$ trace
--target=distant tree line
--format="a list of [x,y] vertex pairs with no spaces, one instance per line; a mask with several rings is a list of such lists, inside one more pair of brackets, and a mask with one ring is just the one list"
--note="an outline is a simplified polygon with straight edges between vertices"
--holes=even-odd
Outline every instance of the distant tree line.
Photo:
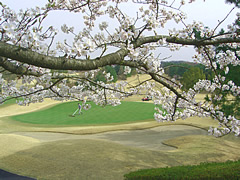
[[[162,62],[161,66],[165,68],[165,72],[168,76],[173,77],[179,80],[183,86],[182,88],[185,90],[190,89],[188,88],[193,88],[194,84],[200,80],[201,79],[206,79],[210,80],[214,77],[214,73],[208,69],[206,69],[203,65],[195,63],[182,61],[172,61],[168,62]],[[232,99],[231,92],[230,90],[226,90],[222,92],[221,93],[221,101],[215,101],[213,100],[214,105],[216,106],[218,105],[221,111],[228,115],[234,114],[236,117],[240,117],[240,97],[238,96],[234,98],[236,99]],[[229,71],[227,75],[223,70],[217,69],[218,73],[219,73],[226,78],[225,81],[227,82],[231,80],[232,81],[233,81],[236,86],[240,86],[240,66],[238,66],[228,65]],[[229,46],[216,46],[216,50],[217,52],[221,51],[225,51],[229,50]],[[205,101],[210,101],[210,98],[214,99],[215,94],[220,94],[220,91],[216,91],[216,92],[212,94],[206,95]]]
[[[195,83],[200,79],[206,79],[211,80],[214,76],[214,74],[211,70],[207,69],[201,64],[191,62],[181,61],[165,61],[167,62],[162,62],[161,66],[163,67],[165,72],[168,76],[173,77],[180,81],[183,85],[183,88],[186,89],[192,88]],[[230,69],[229,73],[225,75],[224,70],[219,73],[226,77],[226,80],[231,80],[238,86],[240,86],[240,75],[239,77],[240,67],[238,66],[228,65],[229,69]]]
[[206,69],[202,64],[192,63],[194,62],[178,61],[171,61],[167,62],[162,62],[161,66],[164,68],[165,73],[169,76],[178,80],[182,83],[183,87],[185,90],[193,87],[194,84],[200,79],[212,79],[213,75],[212,71],[208,69]]

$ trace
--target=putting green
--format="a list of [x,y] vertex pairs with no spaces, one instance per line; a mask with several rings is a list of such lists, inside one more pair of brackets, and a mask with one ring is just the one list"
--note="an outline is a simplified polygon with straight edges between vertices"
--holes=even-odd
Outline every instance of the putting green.
[[137,102],[122,102],[122,104],[116,107],[110,106],[101,107],[91,103],[92,108],[87,111],[83,109],[83,114],[80,115],[76,114],[74,118],[71,116],[77,108],[77,102],[69,102],[67,103],[63,103],[47,109],[35,112],[14,116],[11,119],[25,123],[37,124],[58,125],[90,125],[103,124],[120,123],[133,122],[140,121],[153,120],[154,109],[155,105],[151,103]]

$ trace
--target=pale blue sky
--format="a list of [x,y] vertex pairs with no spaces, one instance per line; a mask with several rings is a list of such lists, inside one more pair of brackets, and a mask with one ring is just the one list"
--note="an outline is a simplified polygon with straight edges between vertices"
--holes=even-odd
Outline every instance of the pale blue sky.
[[[184,22],[190,23],[194,20],[203,22],[205,26],[213,28],[217,25],[219,21],[223,20],[230,10],[232,9],[233,5],[225,4],[225,0],[205,0],[205,2],[202,0],[196,0],[196,2],[189,4],[188,3],[189,0],[185,0],[187,5],[183,6],[181,10],[187,13],[188,19]],[[70,15],[65,12],[64,14],[50,14],[46,23],[46,24],[50,25],[54,25],[60,28],[61,25],[65,23],[74,26],[80,30],[83,25],[82,21],[77,14],[73,15]],[[11,8],[17,11],[18,9],[23,8],[29,8],[35,6],[43,6],[48,0],[2,0],[1,2],[7,5]],[[185,48],[178,52],[172,52],[165,50],[162,52],[163,56],[161,57],[172,55],[171,60],[191,60],[192,55],[194,55],[193,49]],[[236,13],[240,10],[236,8],[224,23],[220,27],[226,28],[227,24],[231,23],[235,18]],[[135,8],[132,4],[128,2],[127,4],[123,5],[125,12],[129,12],[135,14]],[[160,32],[166,34],[168,29],[174,28],[182,28],[182,26],[174,23],[168,23],[165,29]]]

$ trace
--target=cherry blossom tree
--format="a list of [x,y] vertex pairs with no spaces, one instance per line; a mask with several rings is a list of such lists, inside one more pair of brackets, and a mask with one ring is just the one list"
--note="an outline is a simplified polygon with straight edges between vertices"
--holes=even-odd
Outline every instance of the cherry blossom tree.
[[[224,20],[220,22],[216,28],[212,29],[205,27],[202,23],[194,22],[190,24],[185,24],[186,14],[180,10],[187,3],[195,3],[183,0],[176,1],[158,0],[134,0],[130,2],[139,6],[136,16],[132,17],[120,7],[122,3],[130,3],[126,0],[49,0],[45,7],[37,7],[16,12],[5,5],[1,3],[0,28],[0,59],[1,73],[6,71],[17,75],[17,80],[6,81],[0,73],[1,92],[0,99],[1,104],[13,98],[20,105],[27,105],[31,103],[42,102],[46,98],[51,98],[55,100],[85,100],[92,101],[99,105],[119,105],[125,97],[143,93],[154,98],[154,104],[163,106],[160,110],[156,105],[154,117],[158,122],[167,121],[174,121],[180,118],[185,119],[192,116],[211,117],[219,122],[219,127],[215,128],[210,127],[209,132],[217,137],[234,132],[236,136],[240,136],[240,121],[232,115],[226,116],[220,111],[218,106],[213,104],[211,100],[198,102],[194,99],[197,94],[206,91],[210,94],[216,91],[231,91],[231,95],[236,97],[240,96],[240,87],[235,85],[233,81],[226,81],[224,76],[220,75],[217,70],[222,69],[227,74],[229,70],[228,65],[239,66],[240,48],[239,22],[240,14],[236,15],[236,21],[229,25],[227,30],[223,33],[219,33],[218,27]],[[192,58],[197,62],[202,64],[213,71],[215,77],[211,80],[201,79],[193,87],[184,92],[179,82],[164,75],[164,69],[160,67],[162,59],[155,53],[161,48],[168,48],[172,51],[176,51],[185,46],[191,46],[195,48],[197,54]],[[103,67],[118,65],[124,66],[126,74],[130,72],[132,68],[136,68],[138,72],[148,74],[150,78],[130,88],[126,82],[111,83],[112,79],[109,73],[104,73],[108,82],[94,81],[94,77]],[[65,11],[78,14],[84,25],[80,31],[63,23],[60,30],[43,24],[49,15],[55,11]],[[183,24],[184,28],[179,30],[170,30],[168,35],[159,34],[159,29],[164,28],[167,22],[172,21]],[[230,50],[223,52],[215,52],[215,45],[228,45]],[[57,41],[59,32],[66,34],[66,39],[62,41]],[[221,100],[220,94],[215,94],[212,100]],[[75,73],[68,73],[59,70],[75,71]],[[155,84],[162,84],[162,89],[157,88]],[[21,81],[21,85],[17,87],[17,81]],[[68,81],[72,81],[75,85],[69,85]]]

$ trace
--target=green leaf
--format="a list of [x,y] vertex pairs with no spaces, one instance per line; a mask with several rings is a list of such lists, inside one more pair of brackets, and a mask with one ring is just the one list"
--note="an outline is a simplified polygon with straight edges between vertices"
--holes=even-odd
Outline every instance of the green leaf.
[[196,28],[193,28],[193,32],[196,40],[197,38],[198,40],[202,39],[201,36],[201,31],[197,31]]

